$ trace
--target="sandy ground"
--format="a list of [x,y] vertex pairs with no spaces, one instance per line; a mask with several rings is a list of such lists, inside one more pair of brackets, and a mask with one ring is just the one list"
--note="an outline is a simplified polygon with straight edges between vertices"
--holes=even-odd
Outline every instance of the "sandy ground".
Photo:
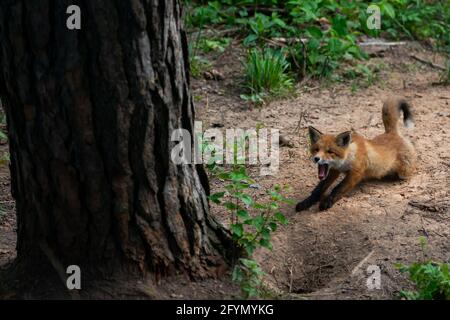
[[[408,57],[411,52],[429,59],[435,57],[415,45],[385,52],[383,57],[369,60],[383,66],[374,85],[353,91],[348,84],[320,84],[311,82],[296,91],[295,97],[275,101],[258,109],[240,99],[242,75],[241,68],[242,50],[233,46],[215,58],[213,65],[224,76],[224,80],[192,80],[192,87],[197,109],[197,118],[204,121],[204,128],[212,126],[222,128],[252,128],[262,125],[267,128],[276,128],[293,144],[293,148],[283,147],[280,152],[280,170],[275,176],[258,176],[258,168],[250,169],[261,189],[252,191],[262,198],[266,189],[278,184],[288,184],[292,189],[287,195],[296,201],[305,198],[317,182],[317,169],[308,159],[306,133],[307,126],[312,125],[324,132],[338,133],[352,128],[369,138],[383,132],[381,117],[381,102],[384,97],[393,94],[405,96],[412,102],[416,125],[413,130],[404,130],[405,135],[410,137],[417,149],[419,162],[418,172],[408,181],[387,180],[366,182],[357,187],[350,195],[325,212],[318,212],[316,205],[306,212],[295,213],[294,206],[284,206],[283,210],[291,223],[275,232],[273,239],[274,251],[261,250],[255,255],[267,274],[266,283],[276,297],[288,299],[304,298],[319,299],[393,299],[399,290],[411,288],[410,283],[393,267],[397,263],[409,263],[427,258],[439,261],[449,261],[450,257],[450,190],[450,91],[448,86],[434,85],[439,76],[437,71]],[[15,228],[14,205],[10,195],[9,170],[3,165],[0,169],[0,203],[7,212],[0,217],[0,267],[15,257]],[[187,282],[175,285],[169,281],[164,284],[167,298],[210,298],[233,297],[238,293],[228,280],[210,281],[193,285]],[[366,270],[369,265],[379,266],[381,273],[381,290],[369,290],[366,285],[368,276]],[[229,216],[220,207],[212,206],[212,212],[225,224]],[[425,256],[419,244],[420,236],[427,238],[428,246]],[[222,186],[219,181],[211,180],[212,191],[220,191]],[[7,151],[7,145],[1,145],[0,154]]]
[[[413,43],[406,47],[390,50],[381,57],[368,61],[382,66],[375,84],[366,89],[352,90],[348,84],[322,86],[311,84],[298,90],[296,97],[273,102],[261,108],[251,107],[238,98],[238,83],[243,80],[235,69],[242,66],[234,61],[240,56],[234,52],[217,60],[215,66],[226,78],[221,82],[196,82],[195,94],[203,98],[197,102],[199,117],[211,126],[227,128],[254,128],[258,125],[280,129],[281,134],[293,143],[293,148],[281,148],[279,173],[274,176],[260,177],[257,170],[252,170],[261,189],[255,192],[259,197],[264,197],[264,189],[277,184],[287,184],[293,190],[287,195],[296,201],[306,198],[317,182],[317,169],[308,158],[306,132],[307,125],[312,125],[323,132],[339,133],[352,128],[370,139],[384,131],[381,119],[382,100],[389,95],[402,95],[412,103],[416,126],[411,130],[402,130],[413,142],[417,149],[419,166],[416,174],[408,181],[391,180],[363,182],[347,197],[326,212],[319,212],[316,205],[306,212],[295,213],[294,206],[285,206],[284,211],[291,223],[275,233],[273,251],[261,250],[256,257],[268,274],[266,281],[269,287],[283,298],[344,299],[393,299],[399,290],[410,288],[410,282],[393,266],[397,263],[409,263],[426,259],[450,261],[450,169],[450,87],[435,85],[439,78],[438,72],[410,58],[410,53],[429,59],[434,56]],[[369,290],[366,284],[368,277],[367,269],[368,265],[377,265],[381,273],[381,290]],[[227,224],[227,213],[218,207],[213,207],[213,212]],[[421,235],[427,239],[428,247],[424,255],[419,242]],[[212,181],[212,192],[222,190],[219,181]]]

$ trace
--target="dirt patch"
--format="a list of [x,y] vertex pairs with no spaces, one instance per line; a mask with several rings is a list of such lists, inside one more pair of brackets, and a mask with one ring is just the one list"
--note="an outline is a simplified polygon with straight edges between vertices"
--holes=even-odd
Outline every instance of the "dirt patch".
[[[15,253],[16,235],[15,231],[16,225],[14,209],[14,202],[11,195],[9,169],[7,165],[0,165],[0,267],[6,263],[12,261],[15,257]],[[2,144],[0,147],[0,158],[8,152],[8,148],[7,144]]]
[[[327,212],[319,212],[316,206],[303,213],[295,213],[293,207],[287,206],[283,208],[290,221],[289,225],[278,230],[273,239],[274,247],[272,253],[262,249],[256,256],[268,275],[266,281],[268,286],[283,298],[346,299],[389,299],[395,297],[398,291],[410,288],[411,284],[394,266],[398,263],[409,263],[423,259],[446,261],[450,259],[449,231],[450,180],[449,174],[450,144],[450,97],[448,86],[435,85],[439,78],[438,71],[413,59],[411,55],[426,57],[437,63],[442,63],[440,55],[426,51],[415,43],[385,51],[382,57],[371,59],[368,63],[381,65],[376,83],[368,88],[352,88],[347,84],[324,85],[312,82],[306,87],[298,88],[296,97],[273,102],[261,108],[255,108],[229,92],[237,91],[242,80],[238,74],[242,64],[231,55],[220,60],[220,64],[227,64],[227,69],[221,70],[226,81],[194,81],[198,119],[204,120],[204,127],[215,126],[226,128],[255,128],[258,124],[268,128],[277,128],[295,147],[280,149],[280,170],[276,176],[260,177],[257,169],[250,169],[261,189],[252,192],[259,197],[264,197],[264,190],[278,184],[289,184],[293,189],[288,195],[297,201],[306,197],[317,182],[316,169],[308,159],[306,129],[309,124],[325,132],[339,133],[352,128],[367,137],[372,137],[383,132],[381,117],[382,100],[389,95],[403,95],[412,102],[416,125],[414,130],[401,130],[416,144],[419,160],[418,172],[408,181],[388,180],[364,182]],[[369,290],[366,284],[368,265],[379,266],[381,273],[381,290]],[[213,212],[226,224],[229,216],[219,207],[213,206]],[[425,258],[419,244],[419,236],[427,237],[428,246]],[[212,180],[212,192],[219,191],[224,187],[218,181]]]

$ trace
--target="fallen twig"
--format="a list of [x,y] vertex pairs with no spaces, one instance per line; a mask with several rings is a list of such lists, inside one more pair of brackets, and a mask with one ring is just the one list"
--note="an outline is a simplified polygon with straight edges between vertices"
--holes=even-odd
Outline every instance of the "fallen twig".
[[446,68],[440,65],[436,64],[432,62],[421,58],[414,55],[410,55],[411,58],[422,63],[434,68],[441,70],[446,71]]
[[425,211],[433,212],[437,212],[440,210],[436,206],[416,201],[409,201],[409,205],[410,205],[420,210]]

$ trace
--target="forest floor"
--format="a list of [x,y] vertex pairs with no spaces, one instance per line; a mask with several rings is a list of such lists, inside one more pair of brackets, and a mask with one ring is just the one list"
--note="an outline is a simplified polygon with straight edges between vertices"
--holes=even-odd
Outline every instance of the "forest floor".
[[[292,143],[292,147],[280,147],[280,168],[275,176],[259,176],[259,167],[251,168],[252,177],[260,187],[252,192],[264,199],[265,190],[278,184],[291,186],[287,196],[296,202],[306,197],[317,182],[317,172],[308,155],[306,130],[310,124],[324,132],[338,133],[352,128],[368,138],[384,132],[381,117],[382,100],[389,95],[402,95],[412,103],[416,128],[401,131],[413,141],[418,153],[418,171],[409,181],[386,180],[365,182],[327,211],[319,212],[316,206],[302,213],[296,213],[293,206],[283,205],[282,210],[289,220],[289,224],[278,229],[273,236],[273,251],[260,249],[255,255],[267,274],[265,281],[274,298],[289,299],[393,299],[400,290],[411,289],[411,283],[395,267],[396,262],[407,264],[425,259],[440,261],[450,261],[450,91],[448,86],[438,85],[439,71],[412,58],[411,54],[443,64],[438,56],[413,43],[388,50],[366,62],[381,66],[375,82],[368,87],[358,84],[307,82],[297,89],[294,96],[274,101],[261,107],[255,107],[241,99],[243,74],[242,69],[243,49],[234,43],[222,54],[209,57],[215,70],[223,76],[223,80],[192,79],[192,87],[198,120],[203,120],[203,128],[216,127],[224,131],[228,128],[255,128],[262,125],[266,128],[279,129],[281,134]],[[14,259],[16,242],[14,204],[10,194],[9,168],[4,165],[0,167],[0,204],[4,211],[0,215],[0,267]],[[239,296],[238,288],[230,285],[229,279],[205,281],[195,284],[164,281],[165,290],[161,298],[227,298]],[[377,265],[381,271],[381,289],[369,290],[366,284],[368,265]],[[212,205],[211,211],[224,225],[228,223],[229,215],[220,207]],[[212,193],[224,190],[221,182],[211,178]],[[420,236],[427,239],[427,247],[424,253],[419,243]],[[0,145],[0,155],[7,152],[7,145]]]
[[[418,151],[418,172],[408,181],[387,180],[365,182],[327,211],[319,212],[316,205],[306,212],[296,213],[294,206],[284,206],[283,210],[290,223],[276,231],[273,240],[273,250],[259,250],[257,257],[267,275],[266,282],[269,288],[282,298],[341,299],[392,299],[399,290],[411,289],[410,282],[395,267],[396,262],[407,264],[429,258],[438,261],[450,261],[450,91],[448,86],[438,85],[439,71],[416,60],[411,55],[443,64],[439,57],[414,43],[389,49],[366,63],[381,66],[376,80],[369,88],[362,85],[312,83],[297,89],[296,96],[273,102],[259,108],[251,106],[238,97],[243,80],[242,61],[246,55],[237,48],[230,48],[219,57],[213,58],[213,68],[223,75],[223,81],[194,81],[193,86],[197,109],[197,118],[203,120],[203,127],[236,128],[248,129],[260,126],[277,129],[293,146],[280,148],[280,168],[275,176],[259,176],[259,169],[254,167],[252,177],[261,188],[253,191],[262,200],[266,190],[277,184],[290,186],[291,191],[286,195],[297,202],[307,197],[318,181],[316,166],[310,161],[307,149],[307,126],[312,125],[323,132],[338,133],[352,129],[370,138],[384,132],[381,116],[382,100],[390,95],[404,96],[412,103],[415,120],[415,129],[401,129],[411,139]],[[369,290],[366,284],[368,265],[377,265],[381,271],[381,290]],[[212,206],[213,213],[227,223],[229,214],[220,207]],[[219,180],[211,180],[212,192],[224,190]],[[428,245],[424,255],[418,239],[425,236]]]

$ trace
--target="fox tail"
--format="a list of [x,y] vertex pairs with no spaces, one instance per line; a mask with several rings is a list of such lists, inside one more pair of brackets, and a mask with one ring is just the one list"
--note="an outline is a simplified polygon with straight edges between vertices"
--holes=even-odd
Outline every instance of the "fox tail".
[[386,133],[394,132],[398,132],[398,122],[403,112],[403,122],[406,128],[413,128],[414,126],[413,116],[411,110],[411,106],[405,99],[396,97],[389,97],[384,103],[382,110],[382,117]]

